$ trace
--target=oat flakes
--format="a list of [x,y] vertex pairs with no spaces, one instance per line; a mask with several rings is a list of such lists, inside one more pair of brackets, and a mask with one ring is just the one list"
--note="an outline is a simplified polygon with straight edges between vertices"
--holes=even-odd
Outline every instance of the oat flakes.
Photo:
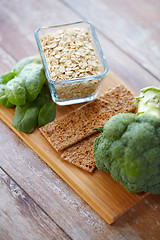
[[[71,29],[57,30],[54,34],[49,34],[41,37],[41,43],[44,54],[51,78],[55,81],[68,80],[76,79],[100,74],[100,65],[93,46],[91,38],[89,34],[85,29],[77,28]],[[55,85],[56,92],[61,100],[89,97],[88,96],[94,95],[98,88],[101,81],[101,79],[97,79],[84,82],[77,82],[69,84],[65,84]]]

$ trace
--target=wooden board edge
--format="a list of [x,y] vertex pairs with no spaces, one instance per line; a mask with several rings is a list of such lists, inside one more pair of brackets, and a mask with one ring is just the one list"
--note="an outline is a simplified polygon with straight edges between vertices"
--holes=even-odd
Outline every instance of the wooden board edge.
[[93,204],[93,203],[89,197],[86,197],[86,196],[80,188],[72,182],[64,175],[62,170],[59,168],[57,166],[54,162],[52,162],[47,158],[46,157],[41,149],[36,147],[34,144],[30,144],[27,140],[26,135],[25,133],[20,132],[13,127],[8,119],[5,114],[2,114],[1,117],[4,123],[7,124],[10,129],[17,134],[17,136],[21,138],[40,158],[55,172],[74,190],[93,210],[97,213],[109,224],[113,224],[118,218],[126,213],[129,209],[135,205],[140,201],[145,198],[148,194],[147,193],[136,199],[133,205],[127,208],[126,209],[125,211],[113,218],[108,215],[103,211],[100,211],[99,207],[95,204]]
[[[105,211],[100,211],[97,205],[92,202],[90,198],[86,197],[86,195],[81,191],[83,190],[77,187],[79,186],[77,186],[64,175],[62,170],[61,169],[57,167],[57,165],[45,156],[43,152],[40,148],[37,148],[37,146],[27,141],[27,134],[25,133],[20,132],[17,130],[12,126],[10,118],[5,115],[3,110],[1,111],[1,107],[0,110],[2,113],[1,115],[4,117],[1,117],[5,124],[6,123],[9,127],[13,132],[14,132],[41,158],[46,164],[64,180],[80,197],[96,211],[108,224],[112,224],[113,223],[122,215],[126,212],[133,206],[144,198],[147,194],[145,194],[135,200],[132,206],[129,206],[129,207],[125,209],[125,211],[115,217],[111,217],[104,212]],[[135,95],[137,95],[130,87],[117,77],[114,73],[110,71],[108,75],[109,78],[114,79],[117,84],[118,85],[122,84]]]

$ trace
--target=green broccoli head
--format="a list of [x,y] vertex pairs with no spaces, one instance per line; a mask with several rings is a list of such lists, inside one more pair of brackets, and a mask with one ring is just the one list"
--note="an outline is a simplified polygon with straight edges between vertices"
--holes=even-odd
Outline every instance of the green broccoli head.
[[93,152],[96,162],[97,168],[110,172],[112,177],[118,181],[129,191],[135,193],[144,191],[156,194],[160,193],[160,119],[156,116],[145,114],[138,116],[132,113],[122,113],[114,116],[105,124],[102,135],[96,139],[93,146],[94,150]]

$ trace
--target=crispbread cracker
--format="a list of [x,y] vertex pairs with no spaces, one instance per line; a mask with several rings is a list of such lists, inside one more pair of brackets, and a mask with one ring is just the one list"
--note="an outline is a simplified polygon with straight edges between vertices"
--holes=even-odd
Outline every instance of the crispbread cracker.
[[130,112],[134,111],[135,107],[135,98],[129,90],[122,85],[120,85],[104,94],[104,95],[98,98],[67,114],[40,128],[41,132],[55,149],[56,151],[60,151],[74,144],[91,135],[96,131],[92,130],[95,128],[102,128],[107,120],[108,120],[114,115],[123,112]]
[[93,172],[96,167],[95,160],[93,154],[93,145],[95,138],[99,136],[100,134],[101,133],[96,133],[84,139],[70,147],[65,149],[62,154],[61,157],[61,159],[69,162],[91,173],[92,172]]

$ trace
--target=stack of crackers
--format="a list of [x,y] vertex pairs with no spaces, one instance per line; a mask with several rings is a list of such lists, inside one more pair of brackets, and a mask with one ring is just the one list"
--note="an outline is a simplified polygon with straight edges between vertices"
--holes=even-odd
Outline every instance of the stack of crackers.
[[113,116],[119,113],[126,112],[131,112],[135,111],[135,98],[131,92],[127,88],[122,85],[120,85],[115,88],[110,90],[102,96],[101,96],[77,109],[67,114],[40,128],[40,131],[53,147],[56,151],[61,153],[61,159],[65,160],[89,172],[93,172],[96,167],[95,160],[93,156],[93,145],[95,138],[101,134],[94,130],[96,128],[103,128],[104,124]]

